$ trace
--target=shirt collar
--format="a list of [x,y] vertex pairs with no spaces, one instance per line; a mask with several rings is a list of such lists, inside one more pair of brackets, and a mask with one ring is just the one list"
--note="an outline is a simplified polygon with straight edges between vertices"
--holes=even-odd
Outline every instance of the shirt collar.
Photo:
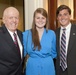
[[[70,23],[65,27],[67,31],[69,29],[71,28],[71,23]],[[61,26],[61,30],[65,28]]]
[[[13,32],[11,32],[11,31],[7,29],[9,33],[13,35]],[[17,32],[16,30],[14,33],[18,34],[17,33]]]

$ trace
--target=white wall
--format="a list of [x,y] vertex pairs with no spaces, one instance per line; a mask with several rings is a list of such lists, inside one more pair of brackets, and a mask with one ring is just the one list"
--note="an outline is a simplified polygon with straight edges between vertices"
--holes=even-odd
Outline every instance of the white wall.
[[41,7],[47,10],[48,11],[47,5],[48,1],[47,3],[48,0],[24,0],[25,2],[25,30],[32,28],[31,27],[32,22],[33,18],[33,14],[36,9],[36,8]]

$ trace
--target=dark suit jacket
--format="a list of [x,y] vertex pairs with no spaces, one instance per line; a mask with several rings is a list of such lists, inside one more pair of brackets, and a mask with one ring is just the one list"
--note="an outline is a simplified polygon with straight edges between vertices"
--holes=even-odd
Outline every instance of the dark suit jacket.
[[[4,26],[0,27],[0,75],[21,75],[22,63],[20,56],[18,52],[18,50],[16,50],[16,48],[11,36],[10,35],[5,26],[3,25]],[[17,32],[21,42],[22,42],[22,34],[18,29]]]
[[[68,70],[67,68],[68,72],[68,75],[76,75],[76,25],[73,25],[72,23],[70,34],[69,41],[68,45],[69,43],[68,47],[67,58],[67,64]],[[59,41],[60,37],[60,28],[59,28],[54,32],[56,32],[57,44],[57,51],[58,53],[56,63],[56,71],[57,75],[61,75],[59,73],[60,69],[59,71],[60,67],[59,65],[61,63],[59,62],[60,60],[59,56],[60,58],[60,47],[59,49],[60,45],[59,47],[60,39]]]

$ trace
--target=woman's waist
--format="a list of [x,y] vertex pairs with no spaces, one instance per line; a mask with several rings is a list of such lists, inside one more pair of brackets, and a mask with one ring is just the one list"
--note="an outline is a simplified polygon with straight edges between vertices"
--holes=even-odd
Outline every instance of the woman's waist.
[[51,55],[43,54],[30,54],[29,57],[34,58],[46,58],[51,57]]

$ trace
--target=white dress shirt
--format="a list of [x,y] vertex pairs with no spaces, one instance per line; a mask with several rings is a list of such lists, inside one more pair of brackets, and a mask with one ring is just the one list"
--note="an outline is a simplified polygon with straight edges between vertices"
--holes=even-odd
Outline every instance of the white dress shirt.
[[[22,59],[22,56],[23,52],[22,54],[23,50],[22,52],[23,48],[22,45],[18,36],[16,30],[15,32],[17,36],[17,39],[20,50],[21,56]],[[14,33],[8,30],[8,31],[11,36],[14,42],[14,36],[13,35]]]
[[[70,23],[66,26],[68,27],[64,27],[66,28],[65,34],[66,32],[66,56],[67,54],[68,47],[70,34],[71,27],[71,23]],[[61,40],[61,36],[64,28],[61,26],[60,33],[60,42]]]

